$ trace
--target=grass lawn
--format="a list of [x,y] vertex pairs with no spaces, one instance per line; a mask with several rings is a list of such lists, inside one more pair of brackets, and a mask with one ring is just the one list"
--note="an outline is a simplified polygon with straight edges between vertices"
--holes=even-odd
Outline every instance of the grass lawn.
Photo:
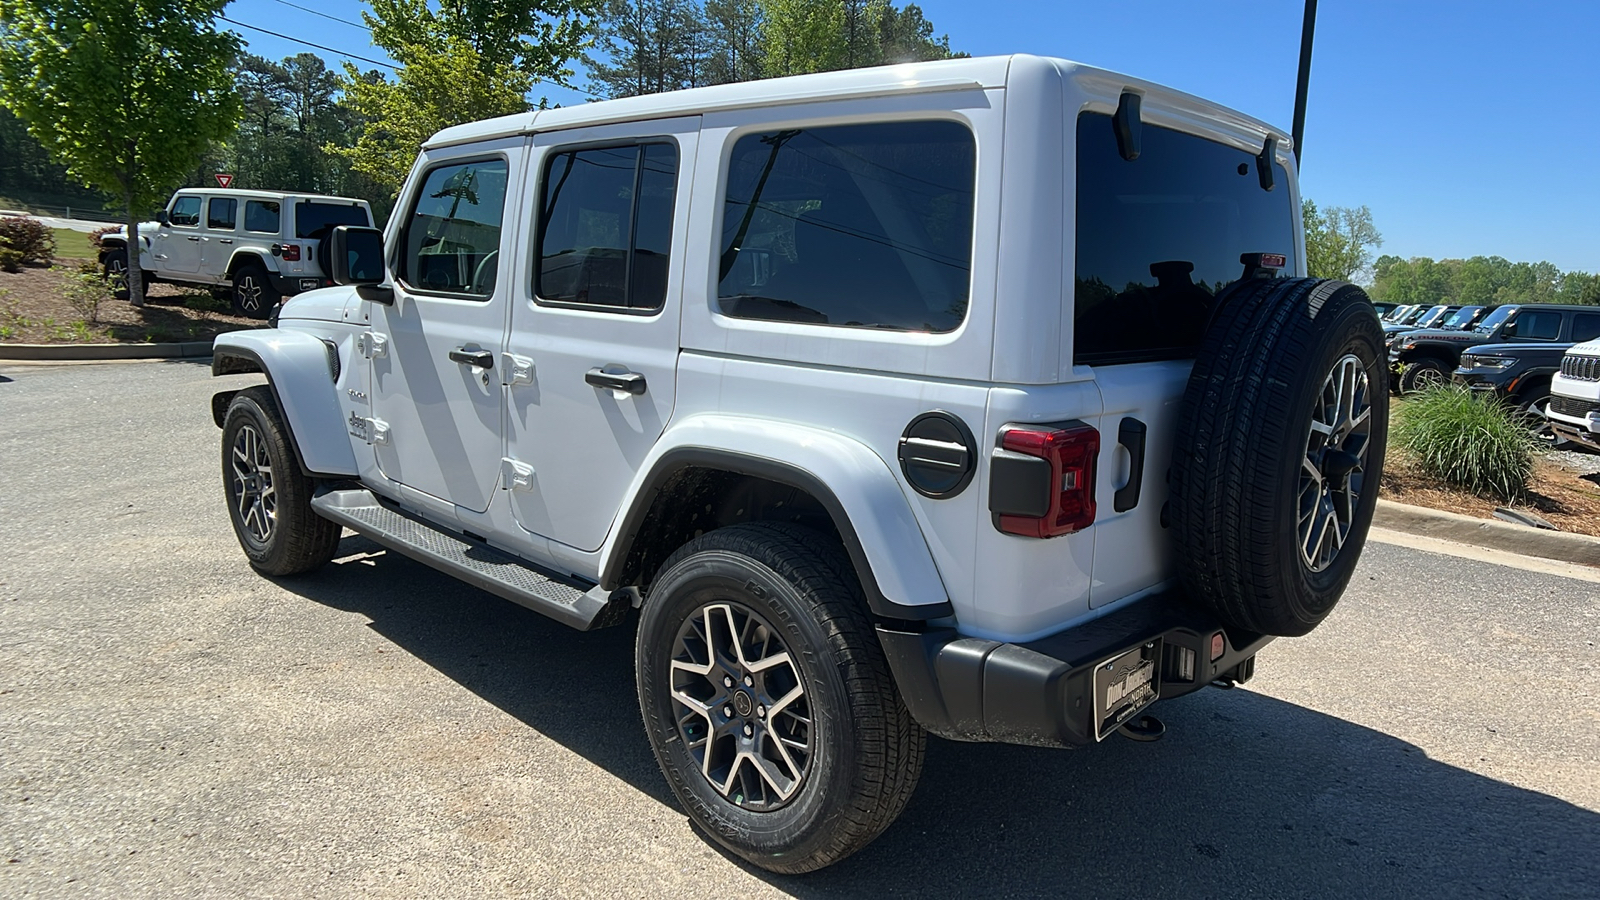
[[76,231],[69,229],[58,228],[52,229],[55,237],[57,258],[66,259],[84,259],[93,260],[97,258],[97,250],[90,242],[86,233]]

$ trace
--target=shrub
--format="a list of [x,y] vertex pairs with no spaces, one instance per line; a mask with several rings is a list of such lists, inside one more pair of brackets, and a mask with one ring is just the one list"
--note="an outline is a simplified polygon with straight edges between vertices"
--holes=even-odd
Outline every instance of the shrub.
[[37,219],[29,217],[0,218],[0,248],[8,249],[20,254],[21,262],[48,265],[53,261],[56,248],[53,230]]
[[5,246],[0,246],[0,271],[11,273],[16,273],[20,272],[23,259],[22,253]]
[[78,271],[67,276],[65,282],[65,295],[69,304],[90,324],[98,324],[98,308],[112,298],[113,286],[103,278],[94,263],[84,263]]
[[1514,501],[1524,495],[1533,466],[1533,453],[1537,445],[1518,412],[1491,400],[1482,399],[1465,389],[1454,385],[1434,388],[1414,395],[1397,410],[1393,434],[1398,444],[1415,456],[1423,470],[1451,484],[1503,501]]
[[126,226],[113,225],[93,230],[87,234],[87,238],[91,245],[97,249],[102,249],[102,239],[105,235],[120,231]]

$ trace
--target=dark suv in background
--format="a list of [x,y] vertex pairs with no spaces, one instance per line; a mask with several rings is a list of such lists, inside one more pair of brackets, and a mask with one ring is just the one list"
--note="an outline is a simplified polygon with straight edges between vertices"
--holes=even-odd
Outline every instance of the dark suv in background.
[[1494,308],[1469,330],[1426,329],[1406,332],[1391,344],[1389,354],[1393,384],[1402,394],[1446,383],[1461,362],[1461,356],[1467,349],[1482,350],[1479,345],[1516,343],[1548,346],[1581,342],[1600,334],[1600,308],[1554,304],[1508,304]]
[[[1454,383],[1498,400],[1521,410],[1535,436],[1546,446],[1563,450],[1573,445],[1559,437],[1550,425],[1547,410],[1551,397],[1551,378],[1559,370],[1564,353],[1574,344],[1566,342],[1547,343],[1512,343],[1477,345],[1464,350],[1453,376]],[[1584,320],[1574,317],[1575,328],[1591,319],[1600,320],[1600,314],[1592,313]],[[1581,340],[1593,330],[1575,331],[1573,336]]]

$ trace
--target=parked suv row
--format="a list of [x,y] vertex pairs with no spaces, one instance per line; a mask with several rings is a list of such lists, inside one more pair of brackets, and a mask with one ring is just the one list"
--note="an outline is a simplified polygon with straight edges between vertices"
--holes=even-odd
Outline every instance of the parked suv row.
[[1478,345],[1510,343],[1571,344],[1600,334],[1600,308],[1555,304],[1507,304],[1493,308],[1468,330],[1428,329],[1403,332],[1390,343],[1389,360],[1397,391],[1409,392],[1445,383],[1460,365],[1463,352]]
[[[238,314],[267,319],[282,297],[330,285],[324,242],[332,228],[341,225],[371,226],[373,222],[367,201],[335,196],[226,189],[187,189],[176,192],[154,222],[140,223],[139,268],[146,284],[160,282],[204,287],[229,298]],[[107,275],[115,279],[125,278],[129,266],[126,230],[105,235],[101,241],[100,261]]]

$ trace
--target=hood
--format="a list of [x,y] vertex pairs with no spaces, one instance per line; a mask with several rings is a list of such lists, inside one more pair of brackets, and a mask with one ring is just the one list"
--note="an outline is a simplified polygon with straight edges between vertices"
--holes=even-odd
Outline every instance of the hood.
[[1556,365],[1572,344],[1560,343],[1538,342],[1540,343],[1497,343],[1474,345],[1463,350],[1463,355],[1502,356],[1511,356],[1527,362],[1537,364],[1543,359],[1547,359],[1549,365]]
[[1447,330],[1441,329],[1414,329],[1405,334],[1397,343],[1420,340],[1430,340],[1445,341],[1464,345],[1483,343],[1486,336],[1474,331]]
[[[138,225],[141,242],[147,246],[151,235],[160,227],[159,221],[142,221]],[[127,237],[127,228],[124,226],[113,232],[109,232],[105,237],[119,237],[126,241]]]
[[[279,322],[291,320],[306,320],[330,322],[344,322],[353,320],[358,324],[362,322],[356,309],[361,302],[353,286],[341,285],[313,290],[296,295],[285,300],[278,315]],[[345,318],[348,309],[351,319]]]

